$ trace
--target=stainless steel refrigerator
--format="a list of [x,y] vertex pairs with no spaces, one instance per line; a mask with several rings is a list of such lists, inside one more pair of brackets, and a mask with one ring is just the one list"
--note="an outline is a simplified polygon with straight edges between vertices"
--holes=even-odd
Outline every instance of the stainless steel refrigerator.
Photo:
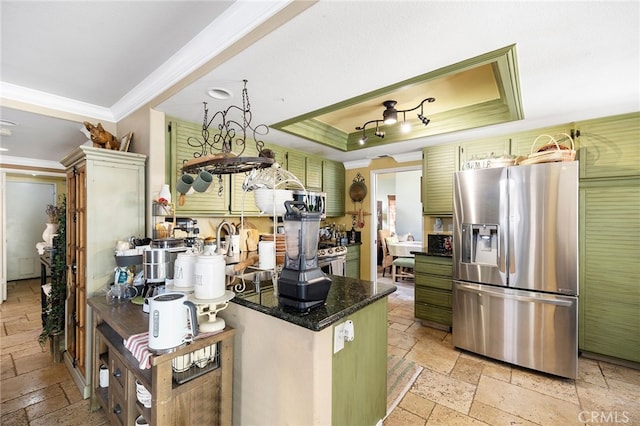
[[460,171],[454,174],[454,234],[453,257],[454,273],[452,338],[456,347],[514,364],[568,378],[576,378],[578,351],[577,337],[578,307],[578,161]]

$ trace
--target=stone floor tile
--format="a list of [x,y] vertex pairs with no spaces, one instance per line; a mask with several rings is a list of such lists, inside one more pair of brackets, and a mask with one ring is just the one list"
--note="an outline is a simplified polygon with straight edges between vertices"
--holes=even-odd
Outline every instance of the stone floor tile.
[[418,416],[399,407],[396,407],[393,411],[383,422],[383,426],[423,426],[426,424],[426,420]]
[[478,426],[487,425],[486,423],[441,405],[437,404],[427,422],[427,426]]
[[49,426],[54,425],[77,426],[83,426],[88,425],[95,426],[108,425],[109,421],[102,409],[92,413],[89,409],[90,400],[87,399],[60,409],[38,418],[30,422],[30,426]]
[[71,405],[84,399],[83,395],[73,380],[70,379],[59,384],[65,394]]
[[597,385],[606,388],[607,384],[603,374],[600,368],[598,361],[580,357],[578,360],[578,376],[576,381],[583,381]]
[[474,385],[477,385],[478,382],[484,367],[483,363],[469,358],[459,357],[450,375],[454,378],[461,380]]
[[8,335],[0,340],[0,348],[2,353],[14,352],[12,350],[19,349],[17,346],[25,344],[30,345],[37,344],[38,337],[41,333],[41,329],[35,329],[24,332],[12,335]]
[[432,401],[431,401],[411,392],[407,392],[402,400],[399,405],[400,407],[425,419],[429,417],[432,411],[436,404]]
[[405,357],[408,352],[408,350],[403,349],[393,346],[389,345],[387,348],[387,354],[390,355],[394,355],[400,357]]
[[10,413],[41,402],[47,399],[57,397],[55,396],[64,395],[62,388],[58,384],[40,389],[7,401],[2,402],[0,411],[3,413]]
[[64,363],[52,363],[50,366],[29,372],[22,375],[3,380],[2,385],[2,393],[0,397],[2,401],[6,401],[61,382],[69,379],[69,373]]
[[428,369],[446,374],[450,373],[455,365],[458,357],[458,353],[450,348],[446,347],[440,342],[428,339],[422,339],[413,346],[407,355],[406,358],[415,362]]
[[417,340],[415,337],[410,335],[405,332],[392,329],[388,329],[388,345],[396,346],[402,349],[409,350],[416,344]]
[[600,413],[605,417],[616,416],[620,419],[626,416],[629,420],[621,423],[636,425],[640,424],[640,409],[639,394],[634,392],[630,393],[622,392],[618,389],[604,389],[596,385],[585,382],[578,382],[576,386],[581,403],[582,410],[586,412]]
[[37,352],[30,356],[18,358],[14,360],[15,365],[16,369],[18,375],[22,374],[42,368],[47,368],[53,364],[53,360],[52,356],[49,351],[45,352]]
[[396,321],[390,321],[389,326],[388,324],[389,329],[393,329],[399,331],[406,332],[407,328],[408,330],[409,325],[401,323],[402,322]]
[[545,425],[572,425],[577,423],[580,407],[576,404],[518,386],[482,375],[477,388],[475,401],[481,402],[492,407],[496,408],[534,423]]
[[407,331],[408,333],[412,334],[421,339],[424,338],[431,338],[437,341],[442,342],[445,338],[448,332],[441,330],[424,326],[421,322],[415,321]]
[[476,386],[434,371],[423,370],[410,390],[411,393],[457,411],[463,414],[468,414],[475,392]]
[[8,378],[16,376],[16,371],[13,362],[12,355],[8,354],[4,355],[4,354],[0,356],[0,380],[4,380]]
[[19,410],[15,411],[6,414],[2,411],[2,416],[0,420],[0,424],[4,426],[29,426],[29,421],[26,412],[23,408]]
[[511,383],[518,386],[525,388],[579,405],[579,401],[574,380],[561,378],[531,371],[520,368],[514,368],[512,371]]
[[482,375],[488,376],[498,380],[501,380],[507,383],[511,381],[512,367],[504,365],[497,363],[487,362],[483,362],[484,367],[483,368]]
[[31,405],[27,406],[25,410],[30,421],[32,421],[49,413],[54,412],[63,408],[69,406],[69,402],[63,392],[60,394]]
[[599,363],[606,380],[610,379],[610,378],[614,379],[637,385],[640,385],[640,370],[633,369],[628,367],[622,366],[600,361]]
[[625,398],[635,401],[640,406],[640,385],[637,385],[626,382],[613,379],[609,379],[608,382],[610,390],[620,395]]
[[491,425],[529,426],[536,426],[536,424],[528,421],[519,417],[482,403],[476,400],[472,404],[470,411],[469,416]]

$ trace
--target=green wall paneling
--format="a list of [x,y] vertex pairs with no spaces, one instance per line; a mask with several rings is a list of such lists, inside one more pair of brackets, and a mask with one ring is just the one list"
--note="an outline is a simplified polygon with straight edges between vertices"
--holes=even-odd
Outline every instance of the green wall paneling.
[[327,193],[327,201],[326,212],[328,217],[334,217],[343,216],[345,212],[345,169],[343,164],[337,161],[323,160],[322,165],[322,188],[323,192]]
[[355,339],[350,342],[345,342],[345,348],[333,355],[332,378],[332,425],[374,425],[385,416],[386,411],[387,347],[387,298],[383,298],[344,319],[354,321]]
[[310,156],[306,156],[305,163],[305,176],[306,186],[307,190],[321,191],[323,186],[322,163],[322,159],[318,157]]
[[580,286],[579,309],[579,346],[583,350],[640,363],[640,264],[637,257],[640,252],[640,178],[629,179],[580,181]]

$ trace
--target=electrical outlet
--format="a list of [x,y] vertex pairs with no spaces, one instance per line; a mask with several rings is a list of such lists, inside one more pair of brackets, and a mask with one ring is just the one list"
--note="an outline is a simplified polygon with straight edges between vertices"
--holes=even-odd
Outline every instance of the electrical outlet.
[[344,322],[340,324],[339,324],[334,327],[334,354],[338,352],[344,348],[344,332],[345,324]]

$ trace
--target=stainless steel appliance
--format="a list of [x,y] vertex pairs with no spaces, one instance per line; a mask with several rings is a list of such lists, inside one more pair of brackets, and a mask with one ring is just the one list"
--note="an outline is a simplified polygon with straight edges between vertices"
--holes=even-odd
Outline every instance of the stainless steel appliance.
[[278,298],[281,305],[292,307],[300,311],[305,311],[311,308],[324,305],[331,285],[331,280],[318,266],[318,247],[320,216],[319,212],[309,212],[305,203],[294,201],[285,201],[286,212],[284,217],[285,235],[285,262],[278,281]]
[[573,379],[577,376],[578,264],[578,162],[559,162],[533,165],[470,170],[455,173],[454,181],[453,308],[453,344],[457,347],[525,367]]
[[427,237],[427,254],[432,256],[436,256],[451,257],[453,244],[452,245],[453,236],[445,234],[429,234]]
[[306,204],[309,212],[320,213],[320,217],[322,220],[326,219],[326,202],[327,194],[323,192],[318,192],[298,190],[293,190],[293,200],[295,201],[302,202]]
[[171,352],[181,345],[191,341],[198,333],[197,311],[194,303],[188,300],[186,294],[180,293],[165,293],[149,299],[149,321],[148,346],[151,351],[155,353],[162,353]]
[[341,276],[345,276],[346,270],[346,256],[348,249],[346,246],[336,246],[334,247],[328,247],[319,249],[317,253],[318,265],[322,271],[328,274]]

